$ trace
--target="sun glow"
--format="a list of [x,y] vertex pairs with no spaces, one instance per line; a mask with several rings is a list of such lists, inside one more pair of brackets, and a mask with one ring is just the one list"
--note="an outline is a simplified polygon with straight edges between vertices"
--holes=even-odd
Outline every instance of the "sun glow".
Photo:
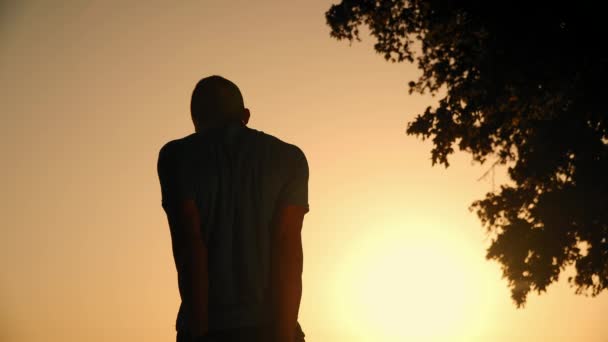
[[[479,282],[479,271],[475,265],[485,262],[467,251],[471,243],[453,236],[445,236],[446,230],[442,226],[417,223],[405,226],[401,224],[399,229],[380,229],[371,234],[354,239],[350,252],[343,264],[344,269],[336,275],[336,294],[338,314],[350,320],[346,328],[361,335],[382,334],[384,340],[402,340],[407,337],[427,340],[431,339],[446,340],[469,339],[479,335],[487,326],[489,311],[492,306],[492,296],[484,284]],[[351,298],[350,302],[341,301],[340,297]]]

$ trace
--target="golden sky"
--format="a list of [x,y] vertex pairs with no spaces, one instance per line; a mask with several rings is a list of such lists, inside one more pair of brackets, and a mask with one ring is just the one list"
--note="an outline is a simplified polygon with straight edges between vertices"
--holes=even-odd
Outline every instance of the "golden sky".
[[[490,180],[477,181],[487,168],[472,164],[469,155],[455,154],[450,168],[430,167],[429,143],[404,135],[406,123],[437,98],[407,94],[407,82],[419,75],[414,65],[388,63],[373,52],[371,38],[352,45],[330,39],[324,16],[332,1],[4,1],[0,7],[0,92],[2,175],[0,250],[0,341],[138,341],[157,342],[174,340],[174,322],[179,300],[167,221],[161,207],[156,168],[157,152],[166,141],[192,133],[188,97],[199,78],[217,73],[238,84],[253,115],[249,125],[302,147],[310,164],[310,206],[303,231],[305,254],[304,291],[299,318],[310,341],[607,341],[608,294],[593,298],[575,296],[563,277],[542,296],[531,295],[525,310],[515,310],[498,265],[483,258],[489,241],[469,204],[492,189]],[[504,170],[497,170],[495,182],[505,181]]]

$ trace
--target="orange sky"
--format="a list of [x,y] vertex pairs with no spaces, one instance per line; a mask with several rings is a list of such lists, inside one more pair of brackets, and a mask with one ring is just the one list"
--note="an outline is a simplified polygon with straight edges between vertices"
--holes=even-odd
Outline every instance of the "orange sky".
[[[488,239],[468,204],[492,189],[490,181],[477,181],[487,168],[471,164],[469,155],[454,155],[450,169],[431,168],[429,145],[404,134],[406,123],[437,98],[407,95],[407,82],[418,74],[415,66],[389,64],[373,52],[370,38],[352,46],[330,39],[324,17],[331,1],[184,1],[179,3],[150,1],[16,1],[0,6],[0,91],[2,174],[0,257],[0,341],[174,341],[173,326],[179,300],[166,219],[162,210],[155,166],[158,150],[167,141],[193,132],[188,110],[191,89],[202,76],[221,74],[238,84],[252,113],[251,126],[301,146],[310,163],[310,211],[304,226],[305,259],[304,290],[300,319],[310,341],[329,341],[605,341],[608,336],[608,294],[593,299],[574,295],[564,279],[542,296],[532,295],[525,310],[515,310],[497,264],[484,260]],[[496,182],[504,181],[504,170],[497,171]]]

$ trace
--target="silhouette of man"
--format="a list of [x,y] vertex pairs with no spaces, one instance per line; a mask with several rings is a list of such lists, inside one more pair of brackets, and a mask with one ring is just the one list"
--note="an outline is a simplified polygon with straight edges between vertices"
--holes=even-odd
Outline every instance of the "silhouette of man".
[[168,218],[181,302],[176,322],[177,342],[205,341],[222,342],[234,341],[287,342],[304,341],[304,335],[297,320],[301,296],[303,257],[301,234],[304,216],[308,211],[308,165],[305,155],[297,146],[286,143],[266,133],[246,127],[251,113],[245,107],[239,88],[232,82],[218,75],[200,79],[192,94],[190,112],[196,133],[166,143],[159,152],[157,168],[162,194],[162,206]]

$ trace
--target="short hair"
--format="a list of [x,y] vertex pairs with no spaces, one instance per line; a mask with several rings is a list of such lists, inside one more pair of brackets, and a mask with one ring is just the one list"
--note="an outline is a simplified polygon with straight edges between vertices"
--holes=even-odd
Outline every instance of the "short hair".
[[208,125],[216,125],[234,121],[240,120],[245,109],[242,95],[237,85],[221,76],[213,75],[202,79],[197,83],[193,91],[191,99],[191,114],[193,119],[196,118],[201,124]]

